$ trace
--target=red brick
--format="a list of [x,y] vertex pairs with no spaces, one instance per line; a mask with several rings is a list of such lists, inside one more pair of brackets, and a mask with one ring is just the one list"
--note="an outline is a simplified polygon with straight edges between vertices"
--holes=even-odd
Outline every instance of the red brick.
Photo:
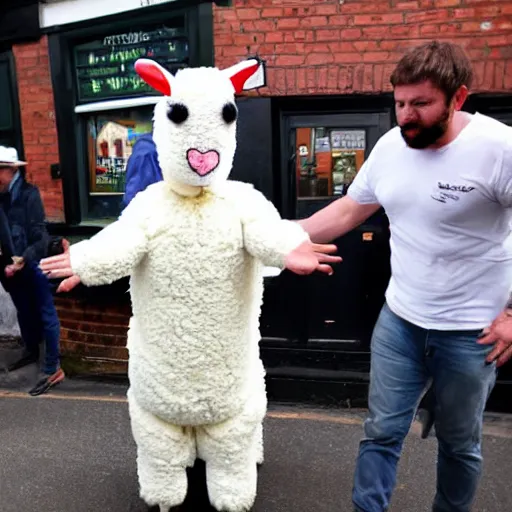
[[337,42],[332,42],[328,43],[329,50],[334,53],[344,53],[357,52],[358,51],[355,46],[356,42],[344,41],[339,41]]
[[282,8],[266,8],[261,11],[261,17],[264,18],[278,18],[283,16],[284,12]]
[[378,92],[382,90],[383,82],[384,65],[380,64],[375,64],[373,68],[373,84],[374,90]]
[[341,6],[341,12],[345,14],[354,14],[358,15],[362,13],[375,13],[390,12],[390,5],[389,1],[382,1],[362,3],[359,1],[349,3],[347,2]]
[[296,81],[296,86],[299,92],[304,92],[307,88],[306,73],[306,69],[303,67],[297,69],[296,75],[297,83]]
[[227,46],[222,48],[222,54],[224,57],[228,57],[245,56],[247,52],[245,48],[241,47],[231,46]]
[[359,52],[363,52],[376,51],[380,49],[379,42],[375,41],[354,41],[351,45],[355,50]]
[[354,25],[385,25],[398,24],[403,23],[403,14],[399,13],[391,13],[393,14],[371,15],[358,15],[354,16]]
[[[503,71],[501,79],[501,81],[502,85],[505,90],[511,90],[512,88],[512,60],[507,61],[509,62],[503,63],[502,69],[503,67]],[[496,68],[495,73],[499,73],[500,69]],[[497,84],[498,86],[498,82],[496,82]]]
[[279,43],[284,41],[284,34],[281,32],[276,31],[274,32],[269,32],[265,34],[265,41],[269,43]]
[[428,36],[438,34],[440,30],[440,25],[429,24],[425,24],[425,25],[420,26],[420,34]]
[[349,17],[345,15],[338,15],[334,16],[330,16],[329,19],[328,25],[331,26],[344,26],[342,27],[348,26],[352,24],[352,19]]
[[337,14],[340,10],[340,5],[341,4],[337,3],[336,4],[316,5],[314,9],[316,15],[332,15]]
[[280,18],[277,22],[277,29],[279,30],[294,29],[299,28],[300,24],[300,19],[298,18]]
[[341,93],[349,92],[352,90],[354,81],[354,68],[351,66],[344,66],[339,68],[338,87]]
[[260,10],[252,8],[237,8],[236,13],[237,11],[237,18],[240,20],[252,20],[259,19],[260,17]]
[[337,90],[338,86],[338,76],[339,70],[338,66],[332,66],[328,68],[327,85],[330,90]]
[[275,44],[275,52],[277,55],[284,54],[299,54],[303,55],[305,52],[305,47],[304,43],[287,43],[283,44]]
[[342,40],[345,40],[358,39],[361,37],[362,33],[360,28],[348,28],[350,29],[346,29],[342,30],[340,35]]
[[448,10],[433,10],[429,11],[425,11],[416,13],[405,13],[405,23],[424,23],[440,21],[444,21],[449,18],[449,14]]
[[436,0],[435,3],[436,7],[440,8],[443,7],[455,7],[453,6],[461,5],[462,1],[460,0]]
[[334,58],[333,54],[329,53],[321,53],[317,54],[313,53],[308,55],[307,55],[305,64],[308,65],[314,66],[316,65],[320,65],[334,62]]
[[390,56],[389,52],[364,52],[363,55],[363,62],[369,62],[373,63],[380,62],[385,62],[389,60]]
[[499,6],[484,6],[486,7],[467,8],[453,9],[453,16],[458,19],[478,19],[495,16],[499,14],[500,8]]
[[488,90],[493,88],[494,84],[494,79],[495,67],[494,62],[490,61],[485,62],[483,79],[481,85],[484,90]]
[[[365,27],[362,29],[363,37],[367,37],[371,39],[380,39],[378,40],[384,39],[388,37],[390,32],[390,28],[384,25],[378,26]],[[399,28],[409,28],[407,27],[399,26]]]
[[331,29],[332,30],[317,30],[316,33],[316,40],[319,41],[336,41],[340,39],[340,31]]
[[[245,46],[250,45],[256,42],[255,40],[257,36],[254,34],[248,34],[242,33],[244,34],[234,34],[233,38],[234,40],[234,44],[237,46]],[[264,37],[264,34],[258,34],[258,35],[263,41]]]
[[302,55],[285,55],[279,56],[280,55],[276,56],[276,66],[300,66],[304,64],[305,57]]
[[350,63],[361,62],[362,58],[361,54],[357,53],[337,53],[335,54],[334,55],[334,61],[337,63]]
[[415,10],[419,8],[419,4],[418,1],[402,1],[404,2],[399,2],[393,5],[393,10],[397,12],[403,12],[408,11]]
[[326,92],[328,89],[328,72],[327,68],[323,67],[321,67],[317,69],[317,89],[321,92]]
[[327,17],[325,16],[307,16],[309,17],[305,17],[300,20],[300,24],[301,26],[309,28],[314,27],[325,27],[328,23]]
[[255,30],[265,32],[271,32],[275,30],[276,26],[276,22],[272,20],[255,20],[254,23]]

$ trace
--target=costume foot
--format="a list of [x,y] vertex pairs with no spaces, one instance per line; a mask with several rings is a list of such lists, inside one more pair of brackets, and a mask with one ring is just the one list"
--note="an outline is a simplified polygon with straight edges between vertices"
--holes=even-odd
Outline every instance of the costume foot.
[[52,387],[58,384],[64,380],[65,376],[64,372],[60,367],[56,372],[50,375],[46,375],[40,380],[37,383],[29,392],[30,396],[35,396],[40,395],[48,391]]
[[424,439],[428,438],[435,421],[435,417],[433,411],[426,409],[419,409],[417,415],[417,419],[421,426],[421,438]]
[[12,363],[7,367],[7,371],[9,372],[17,370],[31,364],[39,362],[39,354],[30,352],[27,352],[22,355],[20,359]]
[[256,464],[250,464],[250,467],[245,468],[241,471],[231,470],[223,468],[213,468],[209,467],[207,462],[207,484],[211,505],[219,512],[249,512],[252,508],[256,497],[257,475]]

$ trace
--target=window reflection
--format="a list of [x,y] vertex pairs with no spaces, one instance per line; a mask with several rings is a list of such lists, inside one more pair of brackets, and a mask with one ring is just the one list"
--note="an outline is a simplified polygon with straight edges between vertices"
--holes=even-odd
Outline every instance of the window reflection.
[[124,111],[116,111],[90,115],[87,121],[88,136],[89,186],[89,194],[124,194],[126,179],[126,164],[131,155],[133,146],[138,138],[145,133],[152,133],[152,109],[132,109]]
[[366,130],[314,127],[316,128],[300,128],[296,129],[297,164],[296,169],[298,189],[297,194],[299,199],[339,196],[344,195],[364,162],[366,143]]

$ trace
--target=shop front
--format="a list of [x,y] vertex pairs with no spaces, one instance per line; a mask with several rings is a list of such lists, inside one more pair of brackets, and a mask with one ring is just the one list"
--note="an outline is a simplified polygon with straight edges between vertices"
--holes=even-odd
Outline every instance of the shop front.
[[[255,54],[267,61],[268,87],[237,99],[239,114],[236,154],[231,178],[251,183],[276,205],[283,218],[302,219],[344,195],[378,139],[395,124],[393,100],[387,77],[404,46],[402,34],[386,27],[345,27],[346,22],[364,23],[367,15],[352,20],[358,2],[326,0],[322,5],[291,7],[285,2],[273,2],[273,8],[248,6],[241,0],[218,2],[174,0],[49,0],[40,6],[40,22],[47,44],[55,122],[55,143],[47,149],[58,155],[40,172],[51,173],[52,185],[58,184],[63,206],[60,221],[49,223],[52,233],[76,241],[90,237],[117,218],[122,209],[127,161],[138,138],[151,131],[152,110],[157,98],[133,71],[133,63],[140,57],[152,57],[172,71],[188,66],[215,65],[226,67]],[[343,260],[332,276],[316,275],[301,277],[285,272],[266,277],[261,324],[261,352],[267,370],[269,395],[278,400],[300,399],[331,404],[364,405],[367,397],[371,333],[382,304],[390,273],[389,225],[384,211],[379,211],[358,228],[335,241]],[[127,278],[108,286],[78,289],[56,298],[62,323],[62,346],[69,370],[126,376],[126,334],[130,310]],[[489,63],[470,46],[477,70],[493,73],[486,92],[483,78],[466,106],[512,124],[511,96],[506,90],[505,64]],[[512,383],[512,367],[500,370],[497,403]],[[16,137],[16,121],[0,135]],[[421,23],[411,16],[408,28],[414,34]],[[489,58],[499,59],[495,49]]]

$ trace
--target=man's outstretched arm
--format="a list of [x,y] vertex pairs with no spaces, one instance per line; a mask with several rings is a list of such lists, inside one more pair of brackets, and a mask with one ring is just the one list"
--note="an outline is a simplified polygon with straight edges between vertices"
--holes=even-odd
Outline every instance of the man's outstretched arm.
[[326,207],[320,210],[308,218],[297,221],[309,235],[312,242],[321,244],[328,243],[345,234],[353,229],[362,223],[380,208],[380,204],[360,204],[347,195],[332,203]]

